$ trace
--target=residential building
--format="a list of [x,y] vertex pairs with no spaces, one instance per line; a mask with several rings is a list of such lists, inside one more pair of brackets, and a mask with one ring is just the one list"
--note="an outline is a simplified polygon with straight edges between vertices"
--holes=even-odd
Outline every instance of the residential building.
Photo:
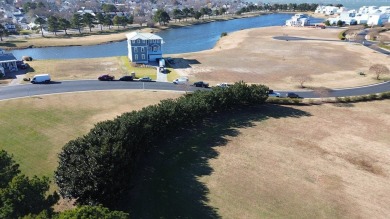
[[6,75],[6,72],[15,71],[17,71],[18,70],[16,61],[18,61],[12,53],[6,53],[4,50],[0,49],[0,72]]
[[290,18],[292,19],[287,20],[285,24],[287,26],[309,26],[310,24],[310,20],[306,15],[302,14],[295,14],[295,15]]
[[130,32],[132,33],[126,34],[128,47],[128,57],[131,62],[138,63],[143,63],[145,64],[152,61],[156,61],[162,58],[162,48],[163,40],[160,36],[150,33]]

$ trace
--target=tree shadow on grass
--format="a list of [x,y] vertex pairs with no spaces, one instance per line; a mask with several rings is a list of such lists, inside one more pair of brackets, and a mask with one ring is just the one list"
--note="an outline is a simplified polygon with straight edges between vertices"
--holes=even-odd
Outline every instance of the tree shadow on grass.
[[151,149],[140,162],[132,182],[131,181],[132,188],[127,197],[121,200],[118,209],[129,212],[132,218],[219,218],[218,209],[208,205],[208,189],[205,184],[198,180],[200,177],[212,174],[213,170],[208,163],[210,159],[217,158],[218,154],[214,147],[225,146],[228,142],[227,137],[234,137],[240,134],[237,128],[253,127],[255,122],[259,122],[271,118],[278,118],[311,116],[307,112],[293,108],[275,105],[266,104],[258,106],[239,109],[213,116],[213,117],[195,124],[191,128],[184,130],[178,130],[177,135],[169,138],[157,147]]

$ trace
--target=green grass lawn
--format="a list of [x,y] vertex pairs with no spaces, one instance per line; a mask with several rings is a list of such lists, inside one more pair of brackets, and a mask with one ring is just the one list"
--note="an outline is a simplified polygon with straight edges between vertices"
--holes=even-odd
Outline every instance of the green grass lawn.
[[84,121],[90,112],[89,110],[76,110],[59,107],[42,108],[38,106],[40,101],[44,101],[37,98],[32,98],[24,103],[12,101],[8,103],[2,102],[0,113],[1,122],[0,131],[0,148],[14,155],[16,162],[20,164],[21,171],[29,176],[38,175],[52,176],[53,172],[57,165],[57,154],[63,145],[69,137],[74,138],[82,134],[82,127],[73,125],[78,123],[76,121]]

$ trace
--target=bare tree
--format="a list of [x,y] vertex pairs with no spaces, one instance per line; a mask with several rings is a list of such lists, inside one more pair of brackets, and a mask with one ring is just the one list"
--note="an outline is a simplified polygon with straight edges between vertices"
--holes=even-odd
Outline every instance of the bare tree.
[[316,95],[323,100],[325,98],[329,97],[330,95],[331,89],[324,87],[316,87],[318,88],[314,88],[313,90]]
[[369,69],[369,72],[371,72],[375,74],[376,75],[376,79],[379,80],[381,75],[385,74],[389,74],[390,72],[389,68],[386,66],[382,64],[376,64],[372,65]]
[[305,88],[304,83],[307,82],[311,81],[313,80],[311,76],[303,74],[300,74],[292,77],[294,78],[292,79],[294,82],[298,82],[300,84],[301,88]]

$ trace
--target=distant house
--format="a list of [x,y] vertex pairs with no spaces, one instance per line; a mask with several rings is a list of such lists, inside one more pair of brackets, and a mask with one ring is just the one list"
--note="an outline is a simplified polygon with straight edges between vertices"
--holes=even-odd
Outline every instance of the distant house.
[[292,19],[287,20],[285,24],[287,26],[309,26],[310,24],[310,20],[306,15],[302,14],[295,14],[295,15],[290,18]]
[[156,61],[162,57],[162,49],[163,39],[159,36],[154,34],[148,33],[130,32],[132,33],[126,34],[128,47],[128,57],[131,62],[138,63],[143,63],[145,64],[151,61]]
[[2,72],[5,76],[6,72],[13,71],[17,71],[17,60],[13,54],[11,53],[5,53],[5,51],[1,49],[0,50],[0,72]]

